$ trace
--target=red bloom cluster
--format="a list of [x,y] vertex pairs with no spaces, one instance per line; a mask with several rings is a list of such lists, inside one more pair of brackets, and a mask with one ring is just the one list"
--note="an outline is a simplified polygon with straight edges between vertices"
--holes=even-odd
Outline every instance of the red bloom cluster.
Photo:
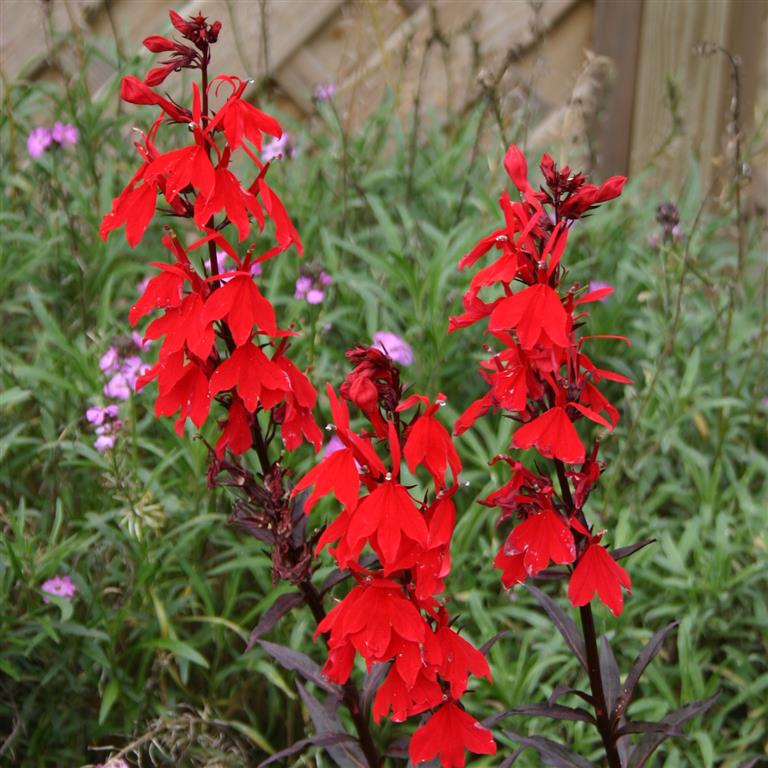
[[[619,196],[626,179],[614,176],[599,187],[586,183],[586,176],[557,168],[549,155],[542,156],[541,167],[546,187],[536,192],[528,181],[526,162],[518,147],[510,145],[504,166],[522,198],[514,203],[506,191],[499,197],[505,226],[491,233],[460,261],[459,269],[471,266],[493,249],[499,253],[495,260],[475,274],[463,299],[464,313],[451,319],[450,331],[487,319],[489,332],[503,347],[484,363],[480,373],[490,389],[464,412],[455,425],[455,434],[460,434],[491,409],[508,411],[521,424],[513,434],[512,447],[524,449],[536,448],[541,455],[555,461],[561,490],[558,496],[549,477],[536,474],[509,457],[501,457],[513,471],[510,481],[482,502],[502,509],[502,517],[518,520],[493,563],[502,570],[502,580],[507,587],[536,575],[551,563],[573,565],[569,593],[573,605],[585,605],[596,593],[616,616],[622,611],[622,588],[632,587],[627,573],[599,542],[602,534],[592,535],[581,510],[602,469],[597,457],[597,440],[589,456],[575,425],[583,417],[611,431],[618,421],[618,412],[596,386],[602,379],[625,383],[631,381],[620,374],[598,368],[583,351],[584,343],[597,337],[576,335],[587,314],[581,306],[605,297],[612,291],[611,287],[585,293],[577,285],[563,291],[561,262],[572,223],[601,203]],[[565,472],[564,464],[581,465],[579,470]],[[491,291],[492,297],[484,301],[480,293]],[[514,282],[523,287],[513,291]]]
[[[265,180],[269,165],[262,163],[249,144],[260,150],[263,134],[281,136],[278,122],[243,99],[247,82],[223,74],[207,82],[208,47],[217,40],[221,23],[208,24],[202,15],[186,20],[171,10],[171,23],[192,46],[154,35],[143,41],[149,51],[171,53],[170,59],[150,71],[144,81],[130,75],[122,80],[121,97],[130,103],[160,106],[161,113],[136,147],[143,162],[111,207],[101,226],[102,239],[125,223],[127,239],[132,248],[141,241],[159,202],[174,216],[193,220],[199,233],[196,240],[186,248],[170,230],[162,242],[173,257],[171,263],[153,263],[160,271],[149,283],[128,317],[133,325],[153,310],[163,312],[147,327],[145,339],[163,339],[156,364],[137,382],[140,387],[156,379],[159,387],[154,410],[159,417],[178,413],[175,430],[181,435],[188,416],[198,429],[206,420],[214,397],[228,410],[215,451],[221,457],[227,447],[236,454],[252,447],[252,425],[258,411],[269,411],[271,423],[280,426],[284,446],[290,451],[306,439],[318,449],[323,437],[312,416],[317,394],[305,375],[287,357],[287,339],[293,332],[278,328],[273,306],[257,287],[251,268],[294,245],[301,254],[301,241],[281,201]],[[191,110],[153,91],[170,73],[185,68],[203,70],[203,89],[193,84]],[[253,245],[242,258],[222,233],[231,223],[236,229],[240,243],[250,237],[254,220],[260,233],[269,219],[273,222],[276,244],[256,257]],[[164,126],[183,123],[186,146],[161,153],[156,146],[157,135]],[[247,154],[256,166],[253,180],[245,184],[229,166],[237,150]],[[209,93],[229,89],[227,98],[215,114],[208,111]],[[217,248],[227,254],[237,267],[220,275]],[[208,257],[193,260],[193,252],[204,246]]]
[[[340,399],[329,385],[328,392],[335,432],[344,447],[330,454],[299,481],[293,494],[313,488],[304,505],[308,514],[320,498],[332,493],[344,508],[318,539],[317,551],[327,547],[341,568],[349,569],[358,583],[318,625],[317,633],[328,633],[329,656],[323,672],[332,680],[342,684],[349,678],[356,654],[361,656],[369,669],[378,662],[391,664],[375,698],[372,712],[377,722],[390,713],[396,723],[433,709],[432,717],[413,734],[409,755],[414,764],[439,756],[445,768],[465,766],[465,748],[477,753],[495,754],[496,746],[491,733],[461,708],[459,701],[467,689],[469,674],[491,678],[486,658],[453,628],[447,611],[437,596],[444,591],[444,581],[450,570],[450,542],[455,523],[454,495],[462,466],[448,431],[435,416],[445,397],[439,393],[434,403],[419,394],[403,400],[398,371],[386,353],[374,348],[356,348],[347,353],[355,367],[342,386]],[[414,475],[421,467],[432,480],[432,491],[417,497],[401,478],[402,459]],[[372,432],[352,430],[347,400],[357,405],[372,424]],[[366,546],[376,554],[377,565],[364,569],[359,560]],[[420,410],[406,423],[404,414],[418,406]],[[376,449],[389,454],[383,460]]]

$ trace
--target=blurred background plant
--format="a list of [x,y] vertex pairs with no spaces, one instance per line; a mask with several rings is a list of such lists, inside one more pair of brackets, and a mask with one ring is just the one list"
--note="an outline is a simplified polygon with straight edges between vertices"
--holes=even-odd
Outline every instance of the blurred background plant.
[[[102,764],[119,752],[129,764],[250,765],[306,735],[310,717],[289,676],[258,646],[243,654],[250,629],[284,586],[273,587],[263,546],[228,529],[229,499],[200,485],[207,450],[201,441],[180,440],[131,388],[132,371],[151,355],[126,336],[127,312],[156,253],[98,239],[99,220],[131,167],[133,115],[117,111],[117,80],[94,92],[87,76],[94,59],[126,74],[142,67],[117,49],[77,38],[75,66],[64,62],[56,81],[4,80],[1,240],[0,445],[0,758],[15,766]],[[621,328],[634,345],[614,358],[607,343],[600,360],[636,381],[614,393],[623,421],[604,447],[610,468],[591,503],[616,530],[616,542],[657,539],[633,560],[633,594],[619,623],[598,608],[599,625],[625,652],[624,667],[653,632],[676,617],[682,623],[651,670],[633,717],[652,720],[687,701],[723,692],[717,708],[688,728],[689,740],[668,742],[653,765],[734,768],[768,756],[768,611],[766,326],[768,315],[765,220],[750,207],[748,168],[765,150],[765,116],[743,137],[736,163],[724,160],[714,176],[691,160],[683,180],[663,181],[656,157],[635,175],[620,202],[602,210],[598,227],[586,220],[573,232],[572,280],[609,282],[616,293],[593,310],[594,332]],[[534,123],[535,99],[499,106],[503,86],[490,73],[474,106],[440,115],[422,107],[418,79],[412,120],[398,116],[399,95],[389,90],[367,118],[353,125],[327,82],[302,120],[283,113],[289,136],[271,174],[305,242],[307,257],[288,255],[263,267],[267,292],[305,331],[296,344],[296,357],[312,367],[317,389],[344,376],[346,347],[373,342],[376,332],[393,332],[415,351],[404,375],[420,392],[445,392],[454,417],[481,392],[475,369],[479,336],[447,337],[447,317],[457,312],[462,285],[455,263],[498,217],[495,199],[506,141],[523,141]],[[510,632],[488,652],[496,681],[474,698],[487,716],[549,693],[575,671],[567,651],[527,592],[504,592],[489,564],[500,542],[493,511],[474,503],[500,481],[486,457],[507,450],[512,426],[487,420],[458,440],[465,467],[450,587],[465,633],[479,644],[504,629]],[[271,637],[318,659],[309,616],[299,616]],[[523,718],[513,724],[519,732],[560,735],[560,725]],[[436,15],[425,54],[445,48]],[[599,754],[577,723],[574,749]],[[282,104],[267,78],[259,89],[264,101]],[[517,764],[536,767],[540,758],[529,750]],[[573,150],[589,157],[588,135]],[[514,750],[501,736],[500,754]]]

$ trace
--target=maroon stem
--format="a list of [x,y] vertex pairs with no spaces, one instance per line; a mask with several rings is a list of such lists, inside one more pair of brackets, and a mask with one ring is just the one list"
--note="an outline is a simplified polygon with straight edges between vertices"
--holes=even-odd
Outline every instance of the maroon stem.
[[[587,668],[590,684],[597,728],[603,743],[609,768],[623,768],[616,744],[616,739],[610,714],[607,707],[600,665],[597,638],[591,606],[589,603],[579,608],[587,660]],[[580,520],[585,523],[583,515],[575,508],[563,462],[555,459],[555,464],[560,486],[562,499],[568,509],[569,516],[578,512]]]
[[[350,713],[356,729],[361,747],[371,768],[379,768],[381,761],[371,733],[369,720],[362,706],[359,693],[353,681],[349,679],[343,686],[344,695],[343,700]],[[299,585],[302,593],[318,625],[322,622],[326,615],[322,601],[322,597],[316,587],[310,582],[306,582]]]

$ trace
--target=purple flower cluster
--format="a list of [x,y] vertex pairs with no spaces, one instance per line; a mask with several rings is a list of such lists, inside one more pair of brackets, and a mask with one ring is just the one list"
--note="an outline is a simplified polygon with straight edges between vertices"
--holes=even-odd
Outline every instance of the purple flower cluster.
[[41,126],[36,128],[28,135],[27,142],[27,148],[29,155],[36,159],[40,157],[51,145],[64,147],[69,146],[74,146],[78,140],[78,130],[73,124],[64,124],[57,121],[51,129]]
[[296,281],[294,299],[304,299],[310,304],[316,305],[322,302],[325,296],[324,289],[328,287],[332,282],[332,278],[324,271],[316,265],[309,264],[302,271],[302,273]]
[[86,414],[87,421],[96,427],[95,431],[98,436],[94,444],[95,449],[102,453],[112,449],[115,443],[117,434],[122,427],[122,422],[119,418],[119,409],[117,405],[112,404],[104,407],[96,406],[87,409]]
[[103,389],[103,393],[106,397],[119,400],[127,400],[135,389],[137,378],[147,370],[148,366],[135,352],[146,349],[146,345],[138,333],[133,332],[129,343],[121,345],[112,345],[101,358],[99,364],[101,371],[110,378]]
[[41,586],[41,590],[44,594],[43,598],[43,602],[47,604],[50,602],[50,596],[62,597],[71,602],[78,590],[68,575],[57,576],[44,582]]
[[[127,400],[135,389],[137,380],[149,367],[141,358],[138,353],[146,349],[148,345],[137,332],[133,332],[130,337],[123,337],[116,340],[101,357],[99,364],[100,369],[109,378],[102,391],[104,397],[122,401]],[[119,417],[119,406],[115,403],[104,406],[93,406],[87,409],[85,415],[88,422],[94,426],[97,437],[94,443],[96,450],[103,453],[112,449],[123,423]]]

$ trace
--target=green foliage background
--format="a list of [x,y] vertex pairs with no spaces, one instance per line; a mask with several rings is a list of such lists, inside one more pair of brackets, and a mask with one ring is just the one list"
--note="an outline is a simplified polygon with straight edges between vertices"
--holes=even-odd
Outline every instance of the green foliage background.
[[[251,765],[312,730],[291,678],[258,648],[243,654],[249,631],[285,585],[273,586],[263,545],[227,527],[230,498],[206,490],[206,452],[201,440],[177,438],[169,421],[154,420],[151,391],[134,397],[121,410],[126,425],[113,453],[97,454],[84,409],[102,401],[98,361],[115,336],[128,332],[127,313],[150,261],[163,259],[157,223],[134,252],[117,235],[104,244],[97,235],[100,217],[134,169],[130,126],[148,126],[151,111],[117,111],[117,82],[93,101],[76,77],[66,87],[18,82],[8,87],[2,125],[2,338],[0,342],[0,747],[3,759],[24,767],[97,764],[135,738],[144,757],[160,765]],[[744,268],[739,272],[733,195],[704,202],[694,165],[685,185],[659,191],[652,168],[629,184],[623,197],[576,226],[566,258],[573,280],[607,279],[617,292],[592,312],[593,333],[625,333],[633,346],[596,341],[592,358],[635,379],[635,385],[610,392],[622,414],[621,426],[603,442],[608,469],[589,506],[618,547],[646,537],[657,541],[628,561],[635,588],[619,621],[598,606],[598,629],[608,634],[624,671],[650,634],[675,618],[681,626],[650,669],[631,716],[651,720],[684,703],[722,691],[718,706],[661,750],[654,766],[734,767],[768,752],[768,629],[766,545],[766,269],[757,219],[746,220]],[[495,200],[506,181],[500,163],[505,146],[494,138],[472,163],[479,115],[423,126],[417,153],[386,102],[357,135],[343,135],[332,104],[323,104],[308,124],[287,126],[299,151],[269,172],[304,240],[307,260],[319,262],[335,281],[317,308],[291,298],[301,262],[292,252],[266,264],[264,286],[283,320],[302,327],[294,358],[310,367],[318,391],[345,376],[344,350],[383,329],[398,332],[418,351],[404,376],[418,392],[447,392],[449,421],[482,392],[475,370],[484,339],[475,331],[445,334],[468,278],[455,270],[458,259],[501,218]],[[489,652],[495,684],[480,683],[466,701],[478,717],[544,698],[562,681],[580,682],[575,662],[541,610],[524,590],[504,591],[490,562],[501,541],[494,512],[475,503],[503,478],[487,461],[510,445],[511,423],[489,415],[458,441],[465,466],[449,591],[467,637],[480,644],[501,630],[509,631]],[[37,123],[74,122],[81,134],[77,148],[28,159],[25,136]],[[507,727],[564,739],[596,761],[599,744],[583,725],[514,717]],[[309,613],[302,609],[272,632],[269,638],[323,659]],[[679,207],[686,240],[651,249],[655,206],[669,196]],[[74,601],[41,602],[40,583],[57,574],[69,574],[79,590]],[[329,765],[327,756],[311,751],[288,765]],[[312,454],[306,449],[292,458],[297,473],[311,466]],[[388,724],[381,738],[395,738],[403,728]],[[540,765],[530,750],[518,764]],[[473,765],[497,765],[499,758],[477,759]],[[502,735],[499,755],[513,751]]]

